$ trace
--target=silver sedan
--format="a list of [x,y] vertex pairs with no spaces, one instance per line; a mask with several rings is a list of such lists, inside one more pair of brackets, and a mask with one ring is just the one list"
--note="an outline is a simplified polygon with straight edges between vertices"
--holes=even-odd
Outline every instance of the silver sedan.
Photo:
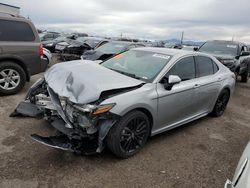
[[235,85],[235,75],[215,58],[209,55],[197,52],[159,48],[137,48],[118,55],[100,64],[90,61],[80,60],[57,64],[50,68],[42,79],[32,86],[24,101],[19,104],[12,116],[22,115],[34,117],[43,115],[60,134],[52,137],[44,137],[36,134],[31,136],[34,140],[51,147],[78,152],[88,153],[101,152],[106,145],[117,157],[127,158],[138,152],[145,144],[149,137],[177,127],[210,114],[221,116],[225,110]]

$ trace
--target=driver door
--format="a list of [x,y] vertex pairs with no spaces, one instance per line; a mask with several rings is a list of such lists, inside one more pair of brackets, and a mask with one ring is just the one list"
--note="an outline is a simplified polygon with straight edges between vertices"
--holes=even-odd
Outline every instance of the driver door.
[[158,100],[158,126],[156,130],[158,132],[162,132],[168,128],[178,126],[178,124],[184,122],[189,119],[197,115],[199,108],[197,97],[198,92],[196,88],[196,84],[197,80],[196,75],[196,68],[194,58],[193,56],[189,56],[183,58],[176,63],[168,72],[165,77],[167,78],[170,75],[176,75],[180,77],[182,81],[178,84],[174,85],[170,90],[165,89],[163,84],[159,83],[157,84]]

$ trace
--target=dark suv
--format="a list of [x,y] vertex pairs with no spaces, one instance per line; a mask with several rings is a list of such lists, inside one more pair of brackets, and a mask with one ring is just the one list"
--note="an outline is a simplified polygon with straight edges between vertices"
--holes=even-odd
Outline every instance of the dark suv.
[[25,18],[20,16],[15,16],[4,13],[0,13],[0,95],[7,95],[14,94],[21,90],[25,84],[25,82],[30,80],[30,76],[41,72],[45,70],[47,66],[46,60],[42,59],[43,54],[43,50],[37,31],[32,22]]
[[241,81],[243,82],[247,82],[250,70],[250,54],[247,47],[244,43],[237,42],[235,41],[229,41],[216,40],[212,41],[208,41],[201,46],[198,50],[198,51],[208,53],[214,56],[222,63],[226,66],[233,72],[237,75],[236,76],[240,75],[241,77]]

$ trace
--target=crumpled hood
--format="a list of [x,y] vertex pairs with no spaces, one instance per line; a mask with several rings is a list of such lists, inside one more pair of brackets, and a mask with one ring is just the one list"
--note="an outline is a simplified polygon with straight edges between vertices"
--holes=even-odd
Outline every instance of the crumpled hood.
[[[90,51],[85,51],[87,52],[83,53],[83,58],[85,59],[94,61],[95,60],[99,60],[101,56],[105,55],[109,55],[106,57],[110,57],[114,55],[115,54],[105,54],[99,51],[95,50],[88,50]],[[105,60],[104,58],[103,60]]]
[[98,100],[102,92],[115,89],[119,89],[137,86],[145,82],[120,74],[120,73],[111,70],[93,62],[94,61],[88,61],[78,60],[64,63],[60,63],[53,66],[45,73],[45,79],[49,87],[56,93],[62,97],[67,97],[71,102],[81,104],[86,104]]

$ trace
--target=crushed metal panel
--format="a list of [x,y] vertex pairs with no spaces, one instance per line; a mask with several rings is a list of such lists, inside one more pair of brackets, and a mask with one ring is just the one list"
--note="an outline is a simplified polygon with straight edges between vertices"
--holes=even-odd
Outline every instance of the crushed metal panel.
[[50,68],[45,74],[45,79],[49,86],[54,92],[62,97],[67,97],[71,102],[81,104],[86,104],[98,100],[102,92],[113,89],[126,88],[136,86],[142,84],[144,82],[121,74],[104,67],[91,61],[81,61],[74,61],[63,63],[57,64]]
[[29,117],[33,117],[42,118],[43,116],[43,111],[39,109],[36,105],[29,102],[25,102],[26,101],[19,103],[19,104],[13,113],[10,114],[10,117],[25,116]]

